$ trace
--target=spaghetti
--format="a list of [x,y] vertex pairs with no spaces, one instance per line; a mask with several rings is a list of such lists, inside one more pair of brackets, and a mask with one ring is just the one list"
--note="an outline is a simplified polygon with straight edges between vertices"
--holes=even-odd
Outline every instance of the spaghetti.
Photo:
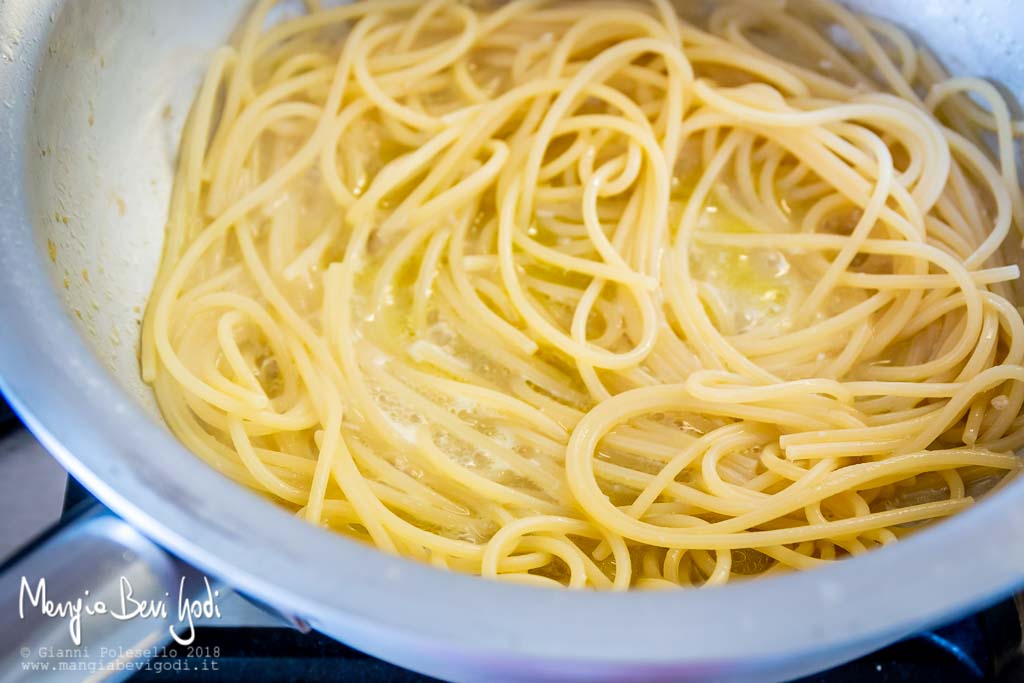
[[269,0],[258,3],[231,45],[214,53],[182,139],[163,260],[142,329],[141,368],[173,433],[212,466],[317,524],[437,566],[531,584],[623,589],[699,585],[816,566],[896,541],[917,526],[960,511],[1020,468],[1014,451],[1024,446],[1024,327],[1019,262],[1024,210],[1015,154],[1024,129],[996,88],[979,79],[953,78],[898,28],[822,0],[716,3],[708,15],[683,17],[669,3],[517,0],[490,8],[446,0],[368,0],[268,19],[278,8]]

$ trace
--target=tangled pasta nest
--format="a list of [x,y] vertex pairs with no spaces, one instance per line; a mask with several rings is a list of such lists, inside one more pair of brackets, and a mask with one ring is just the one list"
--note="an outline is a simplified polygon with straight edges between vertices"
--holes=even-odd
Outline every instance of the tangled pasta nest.
[[720,2],[705,16],[681,17],[669,3],[516,0],[493,8],[448,1],[370,0],[267,20],[274,3],[261,2],[230,45],[215,54],[184,134],[164,258],[143,328],[142,367],[170,427],[188,447],[221,471],[318,524],[438,566],[520,582],[602,588],[720,584],[739,577],[813,567],[893,542],[919,524],[960,511],[1019,467],[1014,451],[1024,445],[1024,326],[1020,311],[1019,234],[1024,218],[1014,147],[1024,128],[994,87],[978,79],[953,78],[899,29],[820,0],[786,3]]

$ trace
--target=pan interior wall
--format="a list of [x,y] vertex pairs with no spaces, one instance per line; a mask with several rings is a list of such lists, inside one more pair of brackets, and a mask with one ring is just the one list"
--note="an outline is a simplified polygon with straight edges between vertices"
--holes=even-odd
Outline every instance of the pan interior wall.
[[27,183],[38,245],[47,260],[53,286],[91,348],[135,399],[157,414],[150,389],[140,380],[137,355],[140,321],[159,262],[179,138],[210,52],[226,40],[248,5],[244,0],[224,0],[213,4],[202,0],[116,0],[75,0],[55,18],[46,58],[37,77],[27,152]]

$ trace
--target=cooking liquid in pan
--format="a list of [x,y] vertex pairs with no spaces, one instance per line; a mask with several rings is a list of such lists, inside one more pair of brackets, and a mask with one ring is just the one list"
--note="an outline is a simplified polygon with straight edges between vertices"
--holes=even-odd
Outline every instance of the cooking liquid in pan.
[[519,582],[601,588],[711,585],[781,570],[810,568],[896,541],[918,525],[960,511],[1020,467],[1013,452],[1024,444],[1024,327],[1018,264],[1024,207],[1013,153],[1022,129],[997,91],[982,80],[951,78],[898,29],[825,2],[794,3],[786,9],[723,1],[696,24],[683,20],[664,2],[519,2],[493,7],[448,2],[356,3],[263,26],[271,2],[258,5],[232,44],[215,54],[182,140],[164,258],[142,329],[142,368],[169,426],[184,443],[213,466],[318,524],[439,566]]

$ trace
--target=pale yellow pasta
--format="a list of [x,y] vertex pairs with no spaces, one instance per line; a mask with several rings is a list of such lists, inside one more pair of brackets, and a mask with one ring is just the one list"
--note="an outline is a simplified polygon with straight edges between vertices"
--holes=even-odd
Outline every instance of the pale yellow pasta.
[[962,510],[1017,472],[1024,439],[1024,328],[1020,269],[1024,207],[1017,163],[1023,126],[996,88],[978,79],[950,76],[899,28],[822,0],[768,3],[721,0],[702,16],[681,13],[666,0],[519,0],[491,5],[444,0],[367,0],[335,6],[307,3],[304,13],[274,21],[274,0],[256,5],[233,44],[214,53],[182,139],[164,257],[143,326],[140,364],[173,433],[213,467],[318,525],[443,568],[523,583],[613,589],[711,585],[789,569],[809,569],[894,542],[917,526]]

